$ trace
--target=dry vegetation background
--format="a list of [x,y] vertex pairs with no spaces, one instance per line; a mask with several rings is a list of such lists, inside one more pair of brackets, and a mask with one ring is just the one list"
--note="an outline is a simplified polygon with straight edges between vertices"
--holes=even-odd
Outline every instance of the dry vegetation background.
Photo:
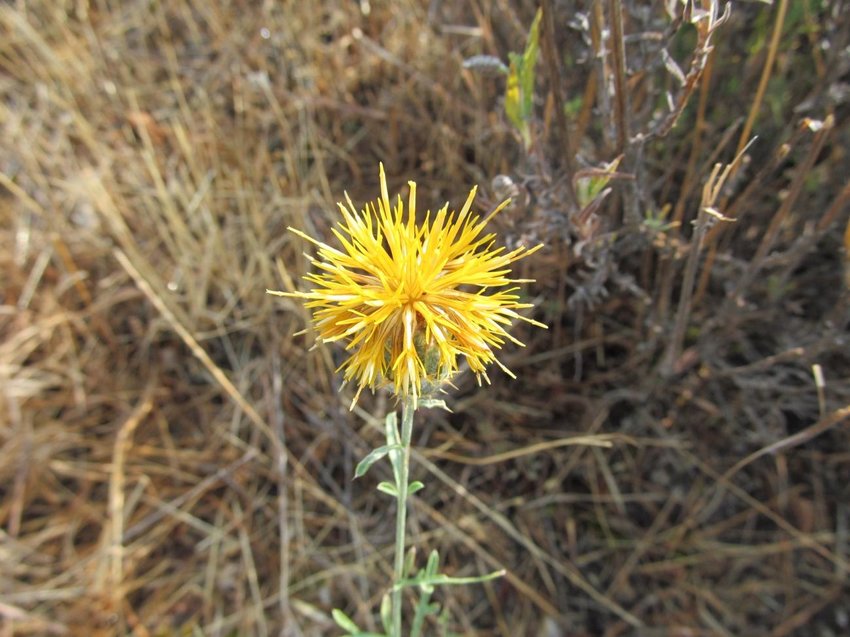
[[[545,241],[547,248],[521,265],[543,330],[516,328],[527,349],[507,348],[502,358],[519,380],[493,372],[493,387],[480,389],[462,373],[448,399],[454,414],[426,413],[417,420],[413,476],[429,485],[415,499],[411,541],[424,550],[438,547],[451,574],[470,575],[505,567],[508,576],[486,585],[441,590],[446,619],[427,634],[556,635],[847,635],[850,630],[850,434],[850,368],[845,241],[848,196],[849,7],[843,2],[738,3],[711,36],[682,18],[682,4],[623,1],[621,25],[611,11],[622,3],[547,1],[529,152],[503,113],[505,78],[463,66],[469,57],[522,51],[537,5],[531,2],[356,2],[22,0],[0,3],[0,333],[0,635],[334,635],[328,611],[337,605],[370,629],[391,571],[392,504],[374,489],[382,470],[352,482],[354,464],[379,442],[382,416],[395,405],[385,393],[365,397],[353,413],[334,373],[337,347],[313,349],[301,304],[265,296],[265,288],[294,289],[307,266],[304,242],[285,230],[288,224],[327,239],[344,189],[359,203],[377,196],[377,161],[382,160],[396,193],[416,178],[422,204],[460,203],[472,184],[480,184],[482,210],[510,192],[516,202],[497,222],[505,244]],[[609,198],[581,212],[570,179],[625,152]],[[716,193],[702,191],[716,162],[730,163],[753,134],[759,136]],[[578,445],[575,436],[591,434],[610,447]],[[671,108],[682,116],[666,135]]]

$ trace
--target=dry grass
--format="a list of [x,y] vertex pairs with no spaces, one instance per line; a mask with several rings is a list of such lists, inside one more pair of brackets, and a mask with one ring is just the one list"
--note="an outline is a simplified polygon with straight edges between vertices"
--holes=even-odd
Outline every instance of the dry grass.
[[[811,2],[742,5],[712,34],[625,2],[559,3],[546,26],[535,149],[526,157],[501,113],[502,81],[461,67],[467,56],[521,50],[535,7],[526,3],[371,3],[295,3],[10,1],[0,5],[0,273],[0,635],[335,635],[328,612],[338,605],[370,629],[391,568],[388,500],[373,490],[376,475],[352,483],[353,466],[381,437],[376,425],[394,404],[381,393],[348,413],[349,387],[338,397],[334,347],[307,351],[306,314],[297,303],[264,296],[265,287],[294,289],[305,269],[304,246],[287,224],[326,238],[344,188],[356,202],[375,196],[378,159],[386,162],[392,189],[417,178],[423,202],[460,201],[472,183],[483,184],[482,206],[500,197],[490,180],[508,174],[518,201],[501,222],[506,242],[546,240],[547,249],[523,265],[548,333],[519,329],[528,349],[504,354],[518,381],[494,373],[494,387],[480,390],[463,374],[450,398],[455,415],[427,414],[418,425],[413,476],[429,485],[414,502],[413,542],[424,549],[439,548],[451,573],[464,576],[504,567],[508,576],[489,585],[440,591],[449,631],[486,635],[841,635],[850,630],[850,473],[848,313],[842,244],[848,197],[847,13]],[[612,195],[596,209],[576,210],[567,176],[582,165],[612,161],[621,145],[626,153]],[[749,127],[760,137],[717,190],[703,189],[716,162],[730,162],[750,139]],[[624,46],[607,48],[600,37],[622,3]],[[583,95],[570,134],[551,109]],[[574,435],[604,434],[612,447],[575,445]],[[711,206],[735,223],[698,211]],[[661,61],[663,45],[681,71]]]

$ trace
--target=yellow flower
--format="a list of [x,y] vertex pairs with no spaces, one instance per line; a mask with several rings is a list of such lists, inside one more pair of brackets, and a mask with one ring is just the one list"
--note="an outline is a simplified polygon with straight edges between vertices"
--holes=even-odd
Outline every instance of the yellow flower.
[[506,332],[513,319],[521,319],[540,327],[547,327],[514,311],[533,306],[519,301],[516,284],[534,280],[509,278],[510,264],[538,250],[540,245],[530,249],[521,247],[509,252],[494,247],[495,234],[482,234],[486,225],[509,201],[504,202],[483,220],[469,212],[477,189],[473,188],[459,213],[448,212],[448,203],[433,216],[428,212],[422,225],[416,224],[416,184],[411,181],[406,212],[400,195],[392,208],[382,163],[380,167],[381,198],[358,213],[346,193],[347,206],[339,204],[343,219],[333,231],[341,247],[335,248],[290,227],[291,231],[318,246],[318,256],[310,259],[318,272],[303,277],[315,286],[311,291],[290,293],[267,290],[270,294],[303,298],[313,314],[314,325],[322,342],[348,341],[346,348],[349,355],[337,371],[343,370],[345,382],[356,381],[358,385],[352,408],[363,388],[391,384],[398,395],[415,399],[458,371],[458,358],[463,355],[480,382],[486,375],[486,365],[494,362],[513,378],[513,374],[496,359],[494,352],[507,340],[524,345]]

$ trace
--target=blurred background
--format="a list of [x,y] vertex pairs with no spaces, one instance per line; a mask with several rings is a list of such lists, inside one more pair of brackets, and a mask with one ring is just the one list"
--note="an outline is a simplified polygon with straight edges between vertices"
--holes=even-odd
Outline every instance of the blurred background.
[[312,247],[285,229],[290,225],[328,242],[345,190],[357,206],[378,196],[378,161],[385,164],[392,195],[418,181],[420,208],[459,207],[474,184],[481,214],[509,196],[513,204],[493,222],[500,245],[546,245],[519,266],[532,315],[550,330],[518,324],[514,333],[527,347],[506,346],[500,357],[518,379],[493,369],[489,388],[462,372],[445,399],[454,412],[422,411],[416,422],[413,476],[428,486],[414,498],[409,540],[424,554],[439,548],[446,573],[468,577],[504,567],[507,576],[487,584],[437,590],[442,615],[425,628],[428,635],[574,636],[845,635],[850,631],[850,475],[847,227],[850,9],[844,1],[702,2],[570,1],[369,2],[9,0],[0,8],[0,635],[336,635],[329,611],[337,606],[371,631],[392,570],[393,503],[373,487],[388,474],[382,465],[353,482],[355,463],[381,443],[383,416],[396,407],[389,393],[365,394],[350,413],[351,387],[340,388],[338,347],[317,346],[300,302],[266,296],[265,289],[300,290]]

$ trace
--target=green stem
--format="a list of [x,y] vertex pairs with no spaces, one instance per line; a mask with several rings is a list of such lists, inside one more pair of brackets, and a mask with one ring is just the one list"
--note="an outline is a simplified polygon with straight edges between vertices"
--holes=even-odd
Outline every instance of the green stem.
[[411,633],[411,637],[420,637],[426,614],[429,606],[431,594],[421,590],[419,602],[416,609],[412,625]]
[[392,601],[392,637],[402,637],[402,590],[400,584],[403,580],[404,576],[406,517],[409,475],[409,461],[412,432],[413,416],[415,409],[414,399],[410,396],[404,400],[402,417],[401,434],[401,458],[395,473],[397,494],[397,505],[394,571]]

